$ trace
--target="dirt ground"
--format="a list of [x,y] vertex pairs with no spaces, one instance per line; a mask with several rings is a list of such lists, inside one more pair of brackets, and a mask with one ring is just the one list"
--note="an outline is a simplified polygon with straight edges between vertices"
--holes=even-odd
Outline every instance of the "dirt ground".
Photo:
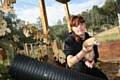
[[108,42],[104,43],[106,42],[101,43],[100,47],[99,45],[100,58],[102,60],[106,60],[119,59],[120,57],[120,40],[118,41],[117,41],[106,43]]
[[100,60],[104,62],[101,64],[102,71],[103,70],[104,71],[107,76],[108,76],[109,80],[120,80],[120,40],[118,41],[116,41],[107,43],[107,41],[105,44],[105,42],[100,45],[99,48],[100,56]]

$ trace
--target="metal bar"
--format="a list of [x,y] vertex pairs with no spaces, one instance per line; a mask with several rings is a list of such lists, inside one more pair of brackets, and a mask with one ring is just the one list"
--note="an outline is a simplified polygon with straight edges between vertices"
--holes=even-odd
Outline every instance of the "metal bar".
[[70,25],[69,21],[70,19],[70,15],[68,5],[68,3],[65,3],[64,6],[65,13],[67,22],[68,28],[68,32],[71,32],[72,31]]
[[44,40],[46,43],[48,40],[48,22],[47,17],[45,4],[45,0],[39,0],[39,4],[40,10],[42,21],[43,33],[45,35]]

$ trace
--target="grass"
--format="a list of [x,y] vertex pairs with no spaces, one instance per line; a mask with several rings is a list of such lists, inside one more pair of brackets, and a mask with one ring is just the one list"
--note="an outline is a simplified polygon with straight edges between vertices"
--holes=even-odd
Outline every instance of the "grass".
[[110,42],[120,40],[120,36],[119,32],[118,27],[114,27],[112,28],[102,32],[95,35],[98,39],[99,40],[102,42]]
[[112,33],[114,34],[105,35],[97,36],[98,39],[103,42],[110,42],[120,40],[120,33],[118,36],[118,33]]

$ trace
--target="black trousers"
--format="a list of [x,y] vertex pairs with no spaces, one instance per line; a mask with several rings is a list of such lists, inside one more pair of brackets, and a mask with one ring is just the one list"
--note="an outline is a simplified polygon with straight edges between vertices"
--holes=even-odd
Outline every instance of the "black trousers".
[[93,76],[101,78],[105,80],[108,80],[107,76],[99,69],[94,67],[92,69],[87,67],[83,61],[81,61],[75,65],[70,69],[72,69],[76,71],[80,71],[79,72],[87,74]]

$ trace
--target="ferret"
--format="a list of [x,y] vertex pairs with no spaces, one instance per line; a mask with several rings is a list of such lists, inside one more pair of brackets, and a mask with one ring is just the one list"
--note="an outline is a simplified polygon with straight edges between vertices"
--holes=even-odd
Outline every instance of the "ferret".
[[[95,56],[93,46],[95,45],[99,45],[99,44],[98,40],[94,37],[92,37],[84,41],[83,46],[83,50],[87,51],[86,52],[85,56],[84,57],[85,60],[92,62],[93,61]],[[89,50],[89,51],[88,52],[88,50]]]

